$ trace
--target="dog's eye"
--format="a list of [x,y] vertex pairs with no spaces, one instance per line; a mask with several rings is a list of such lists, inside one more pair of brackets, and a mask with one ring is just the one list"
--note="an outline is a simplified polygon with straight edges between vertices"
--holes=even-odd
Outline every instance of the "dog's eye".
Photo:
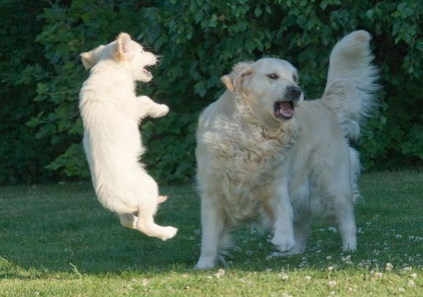
[[298,77],[295,73],[293,76],[293,80],[294,82],[298,82]]
[[272,74],[267,74],[267,77],[273,80],[275,80],[279,78],[279,76],[275,73],[270,73]]

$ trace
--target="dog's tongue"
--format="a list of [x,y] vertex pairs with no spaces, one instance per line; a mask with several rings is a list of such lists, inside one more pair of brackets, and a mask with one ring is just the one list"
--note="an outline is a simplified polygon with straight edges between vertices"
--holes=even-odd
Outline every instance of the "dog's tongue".
[[292,118],[294,114],[294,109],[292,101],[283,101],[278,103],[278,107],[276,111],[276,116],[278,117],[282,117],[288,119]]
[[148,76],[152,76],[151,72],[144,68],[142,69],[144,73]]

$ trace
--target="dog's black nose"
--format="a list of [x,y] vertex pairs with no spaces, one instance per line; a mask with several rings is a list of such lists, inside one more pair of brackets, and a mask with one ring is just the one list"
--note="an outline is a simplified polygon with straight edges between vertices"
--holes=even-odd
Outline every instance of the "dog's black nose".
[[286,98],[290,100],[297,100],[301,96],[302,92],[300,88],[296,86],[288,86],[286,90]]

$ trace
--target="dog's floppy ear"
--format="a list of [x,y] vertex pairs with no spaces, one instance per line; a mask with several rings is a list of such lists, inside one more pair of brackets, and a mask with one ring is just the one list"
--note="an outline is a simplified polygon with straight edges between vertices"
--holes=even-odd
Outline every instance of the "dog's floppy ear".
[[123,32],[119,34],[117,38],[117,45],[115,51],[115,55],[118,60],[122,60],[121,61],[126,59],[128,51],[129,51],[129,45],[131,40],[131,36],[128,34]]
[[233,67],[233,71],[228,75],[223,76],[222,75],[221,80],[225,85],[228,91],[233,92],[234,92],[237,87],[243,82],[246,76],[251,75],[253,70],[252,69],[251,64],[254,62],[242,62],[237,64]]
[[82,63],[86,70],[90,69],[91,68],[99,61],[102,54],[105,46],[103,45],[101,45],[96,48],[88,52],[84,52],[80,54],[81,59]]
[[95,65],[95,62],[93,60],[93,55],[92,57],[91,52],[84,52],[80,54],[81,60],[84,67],[87,70],[91,68]]
[[234,90],[233,80],[233,76],[231,74],[223,76],[220,78],[221,80],[225,85],[228,91],[233,92]]

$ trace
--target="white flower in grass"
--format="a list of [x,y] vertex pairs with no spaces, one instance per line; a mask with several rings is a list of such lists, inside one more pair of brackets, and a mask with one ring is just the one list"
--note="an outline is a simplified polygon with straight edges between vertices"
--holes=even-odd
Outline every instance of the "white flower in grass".
[[341,259],[344,263],[348,264],[352,264],[351,257],[351,255],[346,255],[345,257],[341,257]]
[[386,267],[384,268],[388,271],[391,271],[393,269],[393,265],[390,263],[386,263]]
[[400,292],[404,292],[405,290],[405,288],[401,287],[399,289]]
[[417,273],[412,273],[411,276],[412,278],[416,279],[417,277]]
[[414,281],[413,280],[409,280],[408,282],[408,286],[411,287],[415,287],[416,285]]
[[337,285],[337,282],[333,280],[330,280],[328,283],[329,287],[333,288],[334,287]]
[[328,231],[330,231],[334,233],[337,233],[337,229],[334,227],[328,227]]
[[334,269],[334,267],[333,266],[329,266],[328,269],[329,271],[333,271]]
[[149,284],[149,280],[147,279],[143,279],[142,281],[142,285],[145,287]]
[[238,252],[242,250],[239,246],[234,246],[232,250],[235,252]]
[[380,278],[384,277],[382,276],[384,275],[380,272],[376,272],[375,275],[375,277]]
[[282,280],[288,280],[289,278],[290,277],[286,274],[278,274],[279,278],[280,276]]
[[217,273],[215,275],[216,278],[220,278],[224,276],[225,274],[225,270],[223,269],[219,269]]
[[306,275],[308,276],[305,276],[306,281],[307,280],[311,280],[312,278],[313,277]]

